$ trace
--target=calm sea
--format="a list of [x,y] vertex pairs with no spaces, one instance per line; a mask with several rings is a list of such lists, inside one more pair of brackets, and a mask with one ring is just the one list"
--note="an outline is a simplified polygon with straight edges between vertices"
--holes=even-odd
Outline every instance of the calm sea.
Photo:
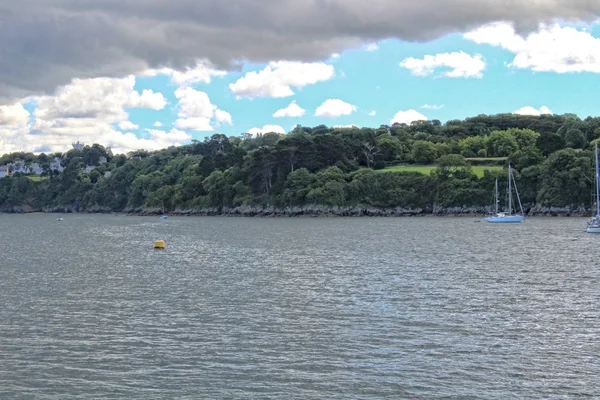
[[[283,218],[171,217],[164,222],[157,218],[68,214],[59,223],[54,215],[0,215],[0,399],[409,399],[428,398],[485,399],[600,398],[600,235],[584,234],[585,218],[532,218],[520,225],[474,223],[473,218]],[[154,239],[166,240],[166,251],[153,250]]]

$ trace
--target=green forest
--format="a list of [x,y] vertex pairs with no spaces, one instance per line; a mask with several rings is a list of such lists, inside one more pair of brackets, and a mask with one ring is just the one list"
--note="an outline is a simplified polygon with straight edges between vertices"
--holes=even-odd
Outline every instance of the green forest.
[[[331,212],[347,215],[373,212],[377,210],[396,210],[400,213],[484,212],[492,207],[495,178],[499,179],[501,193],[506,194],[507,164],[511,163],[524,207],[527,211],[557,208],[572,210],[589,210],[593,204],[594,178],[594,143],[600,139],[600,118],[590,117],[582,119],[575,115],[526,116],[512,114],[484,115],[443,123],[433,120],[373,128],[333,128],[322,125],[311,127],[297,126],[286,135],[271,133],[256,137],[215,134],[200,141],[152,152],[142,150],[114,155],[109,149],[97,144],[59,154],[10,153],[0,157],[0,166],[20,160],[27,164],[38,163],[44,172],[40,175],[16,173],[0,179],[0,211],[8,212],[54,211],[59,212],[104,212],[256,215],[266,210],[292,215]],[[62,172],[53,171],[48,167],[55,156],[64,168]]]

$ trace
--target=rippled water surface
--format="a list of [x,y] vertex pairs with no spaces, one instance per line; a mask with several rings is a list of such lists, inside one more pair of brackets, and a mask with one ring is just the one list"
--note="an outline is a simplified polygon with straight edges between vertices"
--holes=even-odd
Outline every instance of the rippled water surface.
[[[274,398],[283,399],[472,398],[600,398],[600,235],[584,234],[584,218],[531,218],[521,225],[474,224],[472,218],[329,218],[279,219],[170,217],[166,222],[153,217],[67,215],[61,223],[52,215],[0,216],[0,398],[63,399],[87,398],[168,399]],[[152,250],[154,239],[166,239],[166,251]]]

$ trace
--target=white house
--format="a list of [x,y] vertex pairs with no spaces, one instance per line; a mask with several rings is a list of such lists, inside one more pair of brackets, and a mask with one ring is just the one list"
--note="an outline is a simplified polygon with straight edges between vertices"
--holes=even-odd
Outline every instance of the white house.
[[62,172],[64,168],[62,167],[60,158],[56,157],[54,158],[54,162],[50,163],[50,170],[55,171]]
[[35,174],[38,175],[42,174],[43,173],[43,169],[40,167],[38,163],[33,163],[29,168],[30,172]]
[[76,143],[72,143],[73,148],[77,150],[82,150],[84,146],[84,143],[80,143],[78,140]]
[[26,167],[24,161],[16,161],[16,162],[12,164],[12,173],[29,173],[27,165]]

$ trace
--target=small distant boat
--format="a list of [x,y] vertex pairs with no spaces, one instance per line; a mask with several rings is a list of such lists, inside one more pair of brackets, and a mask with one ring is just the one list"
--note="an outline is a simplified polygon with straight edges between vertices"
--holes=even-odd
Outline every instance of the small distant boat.
[[166,220],[168,217],[169,216],[165,215],[164,216],[165,212],[164,202],[162,202],[162,209],[161,209],[163,216],[162,214],[159,218],[162,220]]
[[481,220],[477,219],[476,219],[472,222],[477,223],[481,222]]
[[596,174],[596,215],[594,216],[588,221],[586,231],[588,233],[600,233],[600,186],[599,188],[600,182],[600,174],[598,156],[598,146],[596,142],[595,147]]
[[[495,215],[484,219],[486,222],[495,223],[521,223],[524,219],[523,210],[516,184],[512,171],[510,163],[509,162],[508,169],[508,214],[503,212],[499,212],[498,206],[499,205],[498,181],[496,178],[495,189]],[[515,189],[521,212],[521,214],[511,214],[512,210],[512,183],[514,183]]]
[[63,217],[59,217],[58,216],[57,221],[63,221]]

